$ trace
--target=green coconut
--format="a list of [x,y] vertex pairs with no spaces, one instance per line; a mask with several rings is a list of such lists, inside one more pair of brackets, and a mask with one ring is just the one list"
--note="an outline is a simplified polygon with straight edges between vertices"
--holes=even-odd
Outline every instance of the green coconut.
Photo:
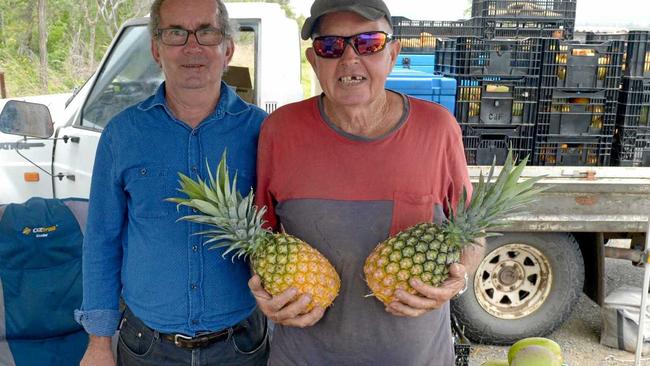
[[547,338],[541,337],[528,337],[530,338],[525,338],[518,341],[511,346],[508,352],[508,361],[511,365],[515,357],[520,351],[530,346],[539,346],[544,348],[550,351],[555,354],[559,362],[559,365],[561,365],[563,361],[562,352],[560,346],[554,341]]

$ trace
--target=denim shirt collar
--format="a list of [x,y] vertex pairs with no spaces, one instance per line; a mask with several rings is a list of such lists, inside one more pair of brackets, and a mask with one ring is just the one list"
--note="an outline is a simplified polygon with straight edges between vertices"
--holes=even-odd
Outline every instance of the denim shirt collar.
[[[235,92],[232,88],[228,86],[225,82],[221,81],[219,100],[214,112],[206,118],[206,120],[222,118],[225,113],[234,116],[245,112],[250,109],[250,105],[243,101]],[[155,94],[145,100],[138,105],[138,109],[145,111],[149,110],[155,107],[162,107],[173,119],[173,115],[168,106],[165,94],[165,81],[157,89]]]

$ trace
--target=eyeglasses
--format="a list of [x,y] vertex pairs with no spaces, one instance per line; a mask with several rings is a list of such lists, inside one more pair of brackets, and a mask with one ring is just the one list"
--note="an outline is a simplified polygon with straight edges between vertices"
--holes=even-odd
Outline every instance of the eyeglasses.
[[315,52],[318,56],[325,58],[339,58],[343,55],[348,44],[352,46],[357,55],[364,56],[374,54],[383,50],[388,42],[392,41],[393,35],[380,31],[372,31],[358,34],[346,37],[340,36],[319,36],[314,39],[312,45]]
[[216,28],[208,27],[195,30],[188,30],[181,28],[171,28],[159,29],[157,33],[163,44],[170,46],[182,46],[186,44],[190,34],[194,34],[198,44],[205,46],[217,46],[223,41],[223,32]]

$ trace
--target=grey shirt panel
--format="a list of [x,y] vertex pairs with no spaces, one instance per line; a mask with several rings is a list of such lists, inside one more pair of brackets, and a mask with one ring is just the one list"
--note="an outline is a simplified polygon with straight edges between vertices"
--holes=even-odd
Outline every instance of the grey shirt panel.
[[[393,201],[347,201],[312,199],[282,201],[275,210],[286,231],[301,238],[316,248],[331,261],[341,277],[341,289],[338,297],[319,322],[314,326],[302,329],[277,325],[273,335],[269,365],[406,365],[410,366],[433,365],[449,366],[454,364],[453,348],[449,317],[449,305],[445,304],[441,309],[432,311],[416,318],[398,317],[386,312],[383,304],[373,297],[365,297],[370,293],[363,276],[363,266],[366,258],[376,245],[387,238],[391,223]],[[438,218],[442,210],[437,206],[432,208]]]

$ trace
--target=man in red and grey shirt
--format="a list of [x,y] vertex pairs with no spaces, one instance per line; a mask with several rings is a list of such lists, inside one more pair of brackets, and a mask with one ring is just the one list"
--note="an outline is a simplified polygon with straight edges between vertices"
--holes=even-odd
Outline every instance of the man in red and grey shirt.
[[283,230],[312,244],[333,263],[342,280],[340,295],[328,310],[317,307],[306,313],[309,296],[294,299],[291,290],[273,297],[263,290],[256,275],[249,284],[262,311],[277,324],[271,345],[270,365],[454,365],[454,357],[450,325],[449,300],[466,286],[465,275],[474,271],[481,256],[481,249],[465,250],[460,264],[452,265],[449,279],[439,288],[414,284],[420,295],[399,294],[400,301],[386,307],[374,298],[365,296],[370,292],[363,279],[363,263],[374,247],[391,235],[420,222],[443,220],[448,210],[447,203],[456,204],[463,189],[471,192],[460,129],[452,115],[441,105],[414,99],[383,88],[400,48],[399,43],[391,39],[390,13],[382,1],[315,0],[302,32],[303,39],[313,38],[313,47],[307,51],[307,57],[316,73],[324,91],[323,95],[278,109],[263,124],[258,147],[257,205],[269,207],[265,219],[274,230]]

